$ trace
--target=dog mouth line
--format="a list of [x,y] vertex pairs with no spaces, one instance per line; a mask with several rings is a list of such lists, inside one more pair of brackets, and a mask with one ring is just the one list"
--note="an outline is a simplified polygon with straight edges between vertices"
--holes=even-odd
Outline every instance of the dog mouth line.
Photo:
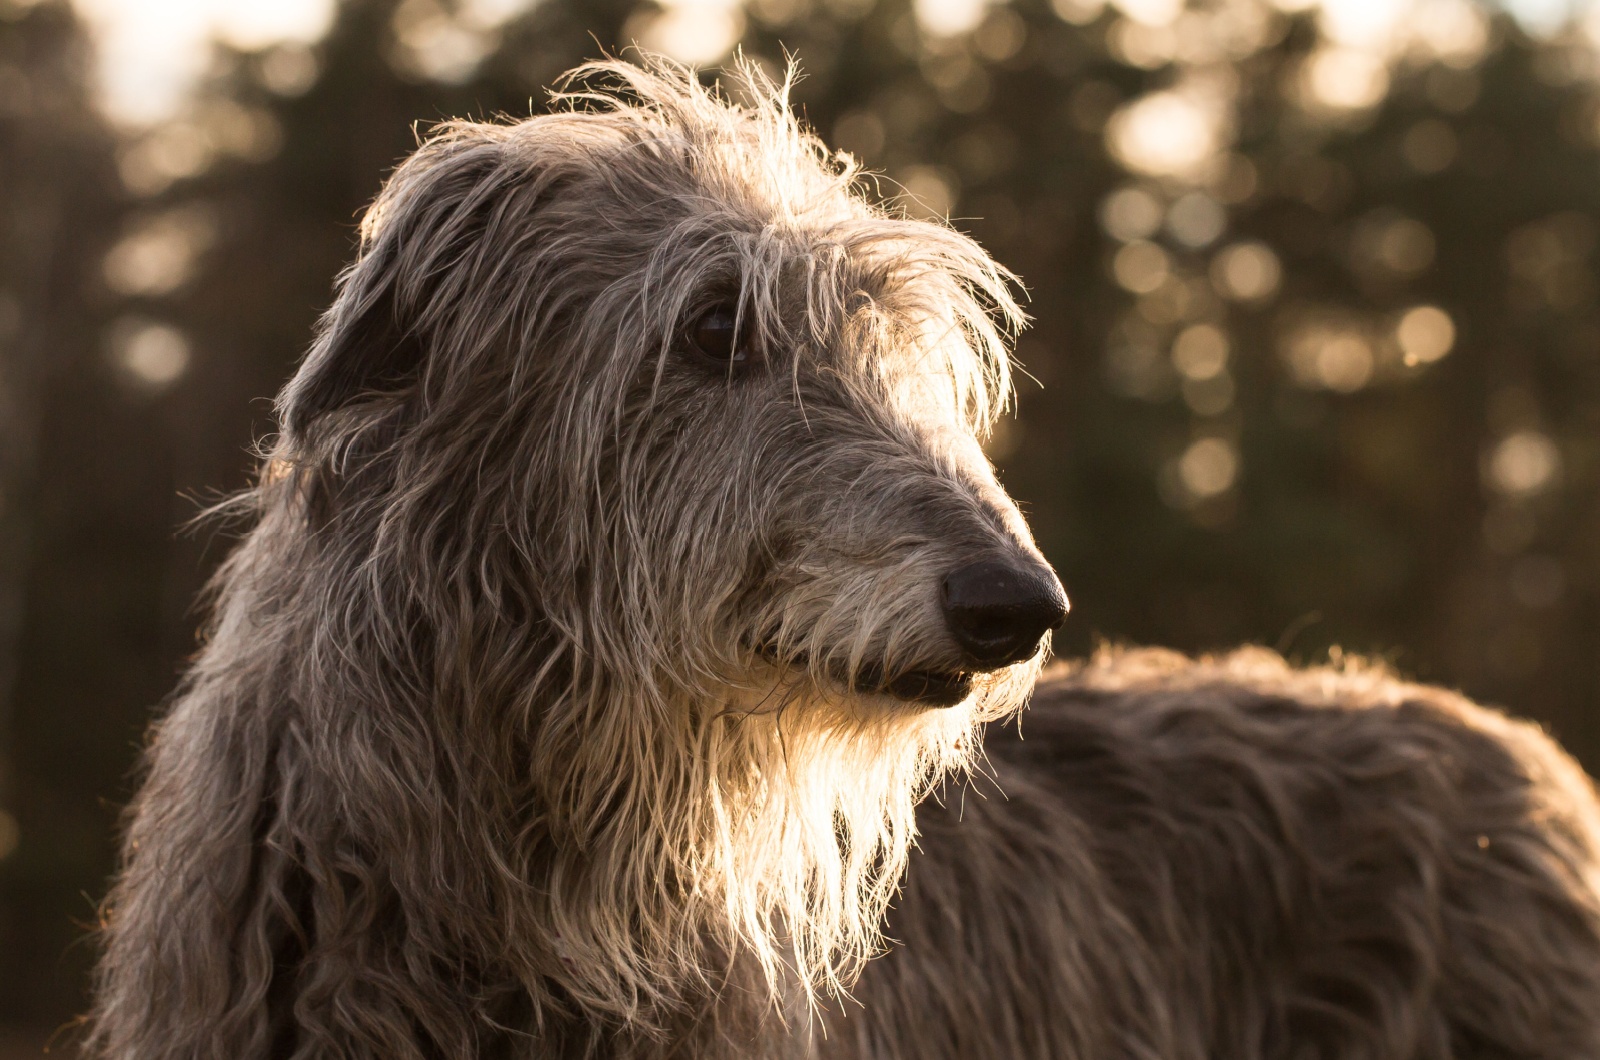
[[[870,663],[860,667],[852,674],[843,667],[830,668],[829,675],[834,682],[853,692],[886,695],[905,702],[934,707],[955,706],[970,695],[975,683],[975,675],[972,671],[923,669],[904,670],[889,676],[881,663]],[[804,654],[787,659],[788,664],[797,668],[808,668],[810,658]],[[758,652],[770,662],[779,663],[779,657],[771,647],[762,647]]]

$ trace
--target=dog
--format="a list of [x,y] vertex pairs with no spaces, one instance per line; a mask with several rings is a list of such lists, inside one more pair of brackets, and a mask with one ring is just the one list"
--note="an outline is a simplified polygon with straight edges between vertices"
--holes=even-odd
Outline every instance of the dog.
[[280,426],[255,487],[230,507],[254,525],[215,577],[205,643],[152,736],[104,926],[87,1054],[113,1059],[668,1057],[1472,1058],[1600,1055],[1600,814],[1582,772],[1531,727],[1361,667],[1299,673],[1257,653],[1195,663],[1166,655],[1110,654],[1041,683],[1021,741],[1000,728],[1032,695],[1068,600],[980,447],[1010,393],[1009,343],[1022,322],[1011,275],[965,235],[870,203],[859,168],[799,126],[779,85],[746,66],[739,106],[666,61],[596,63],[574,72],[549,113],[514,123],[446,122],[390,178],[362,222],[360,251],[277,407]]

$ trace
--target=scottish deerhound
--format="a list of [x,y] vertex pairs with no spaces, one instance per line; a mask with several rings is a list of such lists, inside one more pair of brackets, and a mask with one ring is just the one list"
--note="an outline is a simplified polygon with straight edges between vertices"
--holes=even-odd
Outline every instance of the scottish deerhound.
[[964,235],[868,204],[855,164],[798,128],[781,87],[748,72],[741,106],[667,65],[606,62],[580,71],[551,113],[513,124],[447,123],[398,168],[363,221],[361,250],[278,407],[282,430],[245,502],[255,526],[217,575],[207,641],[153,737],[106,923],[89,1053],[114,1060],[463,1060],[481,1057],[1045,1057],[1081,1060],[1421,1060],[1600,1056],[1600,817],[1583,774],[1533,728],[1358,666],[1297,673],[1263,654],[1196,662],[1161,655],[1107,655],[1042,683],[1022,740],[986,728],[1017,713],[1031,692],[1067,600],[979,447],[1008,393],[1008,340],[1020,320],[1009,275]]

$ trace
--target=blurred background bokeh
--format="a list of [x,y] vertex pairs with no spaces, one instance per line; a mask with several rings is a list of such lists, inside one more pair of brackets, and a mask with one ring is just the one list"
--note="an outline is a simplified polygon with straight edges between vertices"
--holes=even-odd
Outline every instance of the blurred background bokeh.
[[194,645],[195,595],[230,541],[223,532],[179,532],[201,503],[245,484],[252,441],[272,429],[269,399],[291,368],[354,245],[357,213],[428,123],[450,116],[528,115],[563,69],[631,41],[713,67],[738,48],[774,70],[792,53],[806,71],[793,96],[812,127],[883,175],[878,190],[918,216],[948,216],[1026,279],[1035,324],[1022,341],[1019,403],[991,450],[1076,603],[1058,648],[1078,654],[1103,637],[1203,650],[1253,640],[1306,660],[1357,650],[1539,719],[1592,767],[1600,765],[1600,549],[1600,15],[1551,0],[921,0],[0,0],[0,1028],[0,1047],[28,1056],[81,1007],[92,925],[142,732]]

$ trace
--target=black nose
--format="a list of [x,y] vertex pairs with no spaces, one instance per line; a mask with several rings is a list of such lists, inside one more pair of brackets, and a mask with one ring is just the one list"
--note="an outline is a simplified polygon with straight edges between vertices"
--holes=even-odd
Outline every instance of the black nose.
[[1042,564],[1018,564],[989,560],[965,565],[951,572],[944,581],[942,599],[947,624],[957,642],[976,667],[993,669],[1026,659],[1034,653],[1045,633],[1062,625],[1069,608],[1067,597],[1053,572]]

